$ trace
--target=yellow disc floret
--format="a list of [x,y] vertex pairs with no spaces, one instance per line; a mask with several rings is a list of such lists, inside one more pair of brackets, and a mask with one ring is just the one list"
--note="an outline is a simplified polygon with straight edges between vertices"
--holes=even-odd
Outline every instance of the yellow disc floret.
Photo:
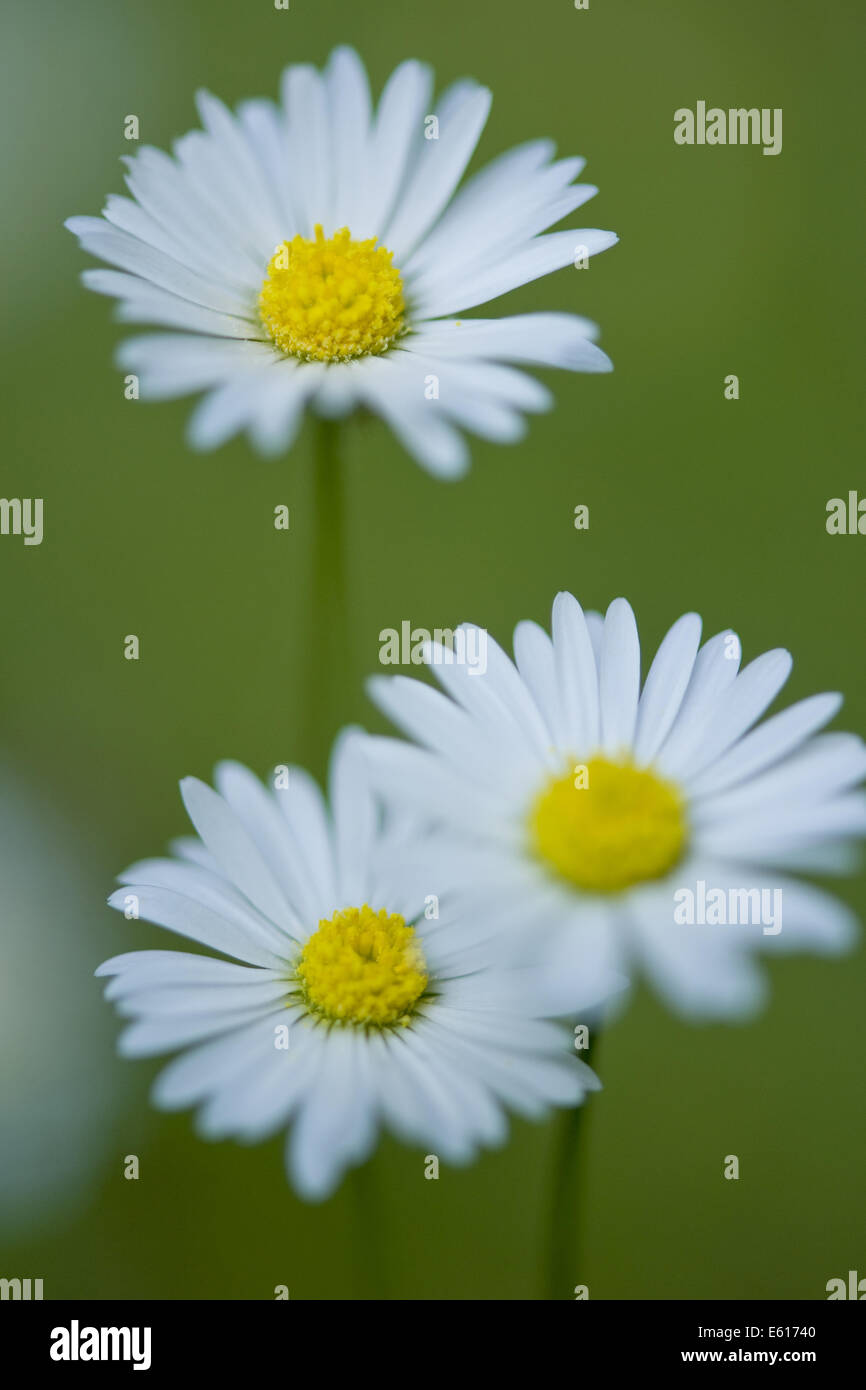
[[316,225],[314,241],[298,236],[279,245],[270,261],[259,299],[261,319],[274,343],[286,353],[304,360],[331,362],[385,353],[403,329],[405,307],[401,274],[392,264],[392,252],[376,245],[376,238],[355,242],[345,227],[326,240],[321,225]]
[[530,815],[530,836],[536,853],[563,878],[587,892],[614,893],[640,882],[660,878],[678,862],[685,843],[686,827],[683,802],[677,788],[650,769],[640,768],[629,762],[615,762],[600,756],[570,769],[565,776],[552,779],[535,800]]
[[306,943],[296,968],[297,982],[309,1010],[332,1022],[383,1027],[407,1026],[414,1008],[428,984],[425,958],[413,928],[399,915],[365,906],[337,911],[330,919],[323,919]]

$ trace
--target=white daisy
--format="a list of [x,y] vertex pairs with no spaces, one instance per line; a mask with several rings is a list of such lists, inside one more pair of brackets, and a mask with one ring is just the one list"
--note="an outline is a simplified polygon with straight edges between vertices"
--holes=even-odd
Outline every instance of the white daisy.
[[339,739],[331,764],[331,815],[315,782],[300,768],[289,769],[287,789],[268,791],[245,767],[227,761],[216,769],[217,792],[192,777],[181,783],[185,805],[200,838],[175,843],[176,858],[137,862],[108,901],[233,959],[168,950],[138,951],[108,959],[96,973],[113,977],[105,993],[132,1022],[120,1038],[120,1053],[136,1058],[183,1049],[156,1081],[153,1099],[161,1108],[199,1107],[199,1130],[204,1137],[258,1141],[292,1123],[286,1151],[288,1174],[300,1194],[314,1201],[332,1193],[345,1169],[367,1158],[380,1125],[454,1165],[469,1162],[480,1147],[500,1145],[506,1134],[505,1106],[531,1118],[578,1102],[599,1084],[590,1069],[570,1052],[568,1035],[557,1025],[534,1017],[530,972],[503,964],[502,951],[440,906],[433,916],[435,887],[408,868],[406,840],[381,826],[363,769],[362,736],[350,733]]
[[261,98],[243,102],[235,115],[207,92],[196,97],[203,128],[176,141],[173,157],[148,146],[126,161],[130,198],[109,196],[102,218],[74,217],[66,223],[87,251],[116,268],[85,271],[86,286],[118,299],[121,321],[162,325],[175,331],[127,340],[118,353],[121,369],[138,376],[142,399],[208,392],[191,419],[189,437],[195,448],[211,448],[244,429],[263,453],[279,453],[291,445],[306,407],[332,419],[361,406],[380,414],[423,467],[440,476],[457,476],[469,463],[461,429],[504,443],[521,437],[524,412],[544,410],[551,404],[547,388],[509,364],[522,363],[594,372],[611,370],[609,359],[593,342],[595,325],[571,314],[539,313],[490,320],[453,318],[526,283],[604,250],[618,239],[611,233],[590,228],[540,235],[595,194],[594,186],[572,183],[585,163],[578,158],[555,160],[551,141],[535,140],[500,156],[456,191],[488,116],[492,94],[472,80],[457,81],[434,102],[431,69],[412,60],[394,70],[374,111],[363,64],[353,50],[341,46],[321,73],[309,65],[290,65],[282,75],[280,105]]
[[[424,748],[386,738],[370,741],[370,762],[380,789],[395,807],[422,809],[440,823],[438,870],[461,895],[461,909],[475,921],[545,929],[553,984],[550,1009],[573,1012],[572,982],[598,969],[645,973],[668,1002],[690,1016],[735,1016],[756,1008],[764,983],[752,960],[753,948],[839,951],[851,943],[855,923],[837,900],[779,870],[840,870],[850,866],[855,838],[866,832],[866,797],[853,789],[866,773],[866,749],[861,739],[845,733],[817,733],[841,707],[838,694],[813,695],[753,728],[779,692],[793,665],[786,650],[770,651],[739,671],[740,643],[731,631],[700,644],[701,621],[695,613],[682,616],[667,633],[641,689],[639,637],[632,609],[624,599],[614,600],[604,617],[584,613],[573,596],[561,592],[553,605],[552,638],[534,622],[520,622],[514,636],[515,665],[490,638],[484,676],[430,644],[425,657],[450,698],[408,677],[373,677],[370,690],[378,706]],[[779,902],[781,931],[763,914]],[[693,893],[695,925],[689,925],[688,893]]]

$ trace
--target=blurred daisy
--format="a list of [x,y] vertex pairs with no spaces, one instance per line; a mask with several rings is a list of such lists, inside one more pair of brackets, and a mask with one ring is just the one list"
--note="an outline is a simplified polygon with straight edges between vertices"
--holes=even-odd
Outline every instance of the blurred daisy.
[[[428,647],[427,660],[450,698],[408,677],[375,677],[370,684],[375,703],[424,748],[388,739],[371,740],[370,755],[378,786],[396,807],[423,809],[440,823],[438,863],[471,921],[547,927],[552,1012],[574,1012],[573,982],[597,971],[644,972],[669,1004],[691,1016],[735,1016],[756,1008],[764,983],[752,960],[753,948],[840,951],[851,943],[855,924],[836,899],[787,875],[784,870],[839,871],[851,866],[853,841],[866,831],[866,796],[853,789],[866,773],[866,750],[861,739],[845,733],[816,733],[838,712],[840,695],[814,695],[755,727],[786,681],[793,662],[785,650],[768,651],[739,672],[740,644],[733,632],[722,632],[700,646],[701,620],[687,613],[668,631],[641,689],[639,639],[633,611],[623,598],[613,601],[603,621],[562,592],[553,605],[552,638],[534,622],[520,622],[514,636],[515,664],[488,638],[486,675],[480,677],[441,649]],[[780,930],[755,917],[757,901],[780,903]],[[724,895],[704,914],[710,892]],[[756,886],[780,898],[755,899]],[[697,906],[690,925],[688,893]]]
[[4,751],[0,753],[0,950],[3,962],[0,985],[0,1246],[7,1251],[0,1274],[10,1275],[11,1244],[46,1233],[56,1236],[62,1223],[81,1218],[123,1149],[121,1134],[128,1129],[128,1099],[108,1049],[106,1020],[94,1013],[92,990],[81,969],[82,959],[99,960],[110,932],[96,922],[89,906],[95,886],[87,866],[96,858],[97,826],[67,817],[58,807],[56,786],[43,787],[17,769]]
[[571,314],[540,313],[490,320],[452,317],[612,246],[616,236],[591,228],[540,235],[595,194],[594,186],[573,183],[585,163],[579,158],[554,161],[554,145],[545,139],[524,144],[495,160],[456,191],[488,117],[492,94],[472,80],[458,81],[433,102],[432,72],[414,60],[397,67],[374,111],[363,64],[352,49],[336,48],[322,74],[309,65],[292,65],[283,72],[279,105],[260,98],[242,103],[235,116],[207,92],[196,98],[204,130],[188,133],[174,144],[174,158],[147,146],[127,161],[130,198],[109,196],[102,218],[73,217],[67,223],[85,250],[116,268],[85,271],[85,285],[118,299],[121,321],[164,325],[173,332],[128,340],[118,354],[122,369],[139,377],[142,397],[153,399],[207,392],[190,423],[190,442],[198,448],[212,448],[243,429],[266,454],[290,447],[307,405],[324,418],[344,416],[360,405],[382,416],[421,465],[440,476],[459,476],[469,461],[461,429],[501,443],[521,437],[523,414],[549,407],[548,390],[509,364],[522,363],[594,372],[610,370],[610,361],[592,341],[596,326]]
[[331,767],[331,815],[316,784],[299,767],[289,770],[287,788],[269,792],[245,767],[229,762],[216,768],[217,792],[192,777],[182,782],[183,801],[200,838],[176,842],[176,857],[133,864],[109,902],[233,959],[161,950],[134,952],[107,960],[96,974],[113,977],[105,993],[131,1022],[119,1041],[122,1055],[140,1057],[183,1050],[157,1079],[153,1101],[164,1109],[199,1106],[199,1130],[204,1137],[258,1141],[292,1123],[286,1151],[288,1174],[299,1193],[313,1201],[331,1194],[346,1168],[362,1163],[373,1147],[380,1126],[454,1164],[468,1163],[482,1146],[496,1146],[506,1139],[505,1107],[532,1118],[578,1102],[598,1084],[591,1070],[569,1051],[569,1038],[558,1025],[533,1018],[532,972],[504,966],[501,948],[436,906],[435,888],[408,869],[407,844],[380,825],[363,771],[358,734],[338,740]]

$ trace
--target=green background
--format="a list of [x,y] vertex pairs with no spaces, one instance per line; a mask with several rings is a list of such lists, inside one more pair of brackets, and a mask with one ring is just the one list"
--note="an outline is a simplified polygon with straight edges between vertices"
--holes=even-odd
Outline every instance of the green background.
[[[386,1140],[369,1171],[322,1207],[304,1207],[285,1185],[279,1140],[250,1149],[195,1140],[188,1115],[158,1117],[146,1097],[158,1064],[114,1058],[115,1023],[90,972],[107,953],[171,940],[102,906],[116,871],[186,830],[176,782],[231,755],[261,772],[281,761],[308,761],[318,773],[339,722],[385,727],[363,695],[362,676],[376,669],[379,629],[408,620],[431,628],[473,619],[506,643],[518,618],[548,619],[553,593],[566,586],[593,608],[622,593],[635,605],[646,654],[683,610],[701,611],[707,634],[729,625],[740,631],[745,657],[784,644],[796,658],[783,703],[824,688],[847,692],[841,727],[866,728],[862,667],[864,538],[827,536],[825,502],[865,484],[855,396],[860,385],[862,243],[859,114],[863,15],[853,1],[731,0],[727,3],[536,0],[438,0],[435,5],[294,0],[286,13],[261,0],[18,5],[4,59],[7,310],[3,326],[2,495],[45,498],[44,544],[0,536],[0,747],[65,832],[87,886],[69,880],[49,846],[30,882],[33,912],[47,883],[54,905],[38,968],[19,984],[49,1030],[57,988],[78,1007],[56,1046],[76,1050],[81,1030],[101,1027],[104,1041],[86,1067],[87,1094],[119,1094],[101,1125],[94,1187],[0,1237],[3,1275],[44,1277],[46,1297],[268,1298],[284,1283],[293,1297],[530,1298],[541,1296],[555,1126],[517,1125],[505,1150],[425,1182],[422,1156]],[[605,378],[547,373],[557,404],[516,447],[475,443],[469,479],[446,485],[422,474],[378,420],[345,431],[353,646],[320,681],[322,719],[307,726],[312,435],[308,427],[287,459],[264,463],[242,442],[195,456],[182,443],[190,402],[150,405],[124,401],[109,302],[80,288],[86,258],[60,223],[68,214],[99,212],[105,193],[122,191],[123,117],[138,114],[143,141],[162,147],[196,123],[192,93],[203,84],[230,102],[275,91],[285,62],[322,61],[337,41],[357,46],[376,90],[405,56],[433,62],[440,85],[470,74],[493,88],[494,108],[473,167],[528,137],[553,136],[562,154],[584,154],[601,194],[569,222],[615,228],[622,242],[583,271],[565,270],[475,314],[570,308],[596,319],[616,371]],[[644,992],[603,1041],[584,1172],[585,1230],[573,1277],[596,1298],[823,1298],[827,1279],[866,1265],[863,1237],[863,952],[841,960],[776,961],[768,1010],[751,1026],[686,1026]],[[784,149],[772,159],[755,147],[685,148],[673,144],[673,111],[697,103],[784,108]],[[21,1039],[4,1037],[1,1070],[13,1079],[28,1068]],[[81,932],[59,982],[51,933]],[[291,506],[291,531],[273,530],[273,507]],[[125,634],[141,637],[140,662],[122,659]],[[140,1156],[141,1180],[123,1180],[123,1155]],[[721,1178],[727,1153],[740,1155],[740,1181]],[[740,401],[723,399],[725,374],[740,376]],[[590,531],[573,529],[575,504],[590,506]],[[0,931],[24,930],[6,899]],[[862,880],[839,887],[862,910]]]

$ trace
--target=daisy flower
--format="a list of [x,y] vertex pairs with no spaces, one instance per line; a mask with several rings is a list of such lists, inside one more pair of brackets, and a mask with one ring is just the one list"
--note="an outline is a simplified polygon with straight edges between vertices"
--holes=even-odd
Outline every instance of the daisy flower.
[[331,765],[331,811],[314,781],[300,767],[280,770],[280,789],[267,790],[244,766],[227,761],[216,768],[216,791],[192,777],[181,783],[184,803],[199,837],[176,841],[174,858],[138,862],[127,871],[109,904],[131,916],[141,916],[230,959],[165,949],[138,951],[108,959],[95,973],[112,977],[105,994],[130,1021],[118,1047],[129,1058],[180,1051],[156,1081],[153,1102],[165,1109],[199,1106],[198,1127],[203,1137],[259,1141],[292,1123],[285,1150],[289,1178],[308,1201],[328,1197],[347,1168],[365,1161],[382,1126],[452,1164],[467,1164],[481,1147],[502,1144],[506,1135],[506,1107],[528,1117],[542,1117],[549,1107],[577,1105],[599,1082],[571,1050],[562,1026],[534,1017],[532,973],[504,963],[501,948],[439,907],[430,878],[411,869],[403,835],[382,825],[364,771],[363,737],[355,730],[338,739]]
[[289,66],[282,75],[280,103],[249,99],[234,114],[207,92],[196,96],[203,127],[174,142],[173,157],[147,146],[126,161],[129,197],[109,196],[102,217],[73,217],[66,223],[85,250],[115,268],[86,270],[84,284],[119,301],[120,320],[162,326],[172,331],[128,340],[118,352],[120,368],[138,377],[142,399],[207,393],[189,422],[190,443],[211,449],[244,429],[261,452],[275,454],[289,449],[307,406],[323,418],[339,418],[360,406],[381,415],[421,465],[438,476],[454,477],[466,469],[468,456],[462,429],[502,443],[521,437],[525,413],[548,408],[550,393],[513,363],[595,372],[611,370],[610,360],[593,342],[596,326],[568,313],[536,313],[490,320],[453,317],[565,266],[579,264],[615,243],[615,234],[593,228],[541,234],[596,194],[594,186],[574,183],[585,162],[578,158],[555,160],[552,142],[538,139],[510,150],[457,189],[483,130],[491,103],[491,92],[470,79],[456,82],[434,101],[431,69],[416,61],[403,62],[392,74],[374,111],[363,64],[353,49],[339,47],[321,72],[306,64]]
[[660,644],[641,690],[639,634],[630,604],[616,598],[605,615],[585,614],[574,597],[561,592],[553,605],[552,638],[535,622],[520,622],[514,634],[515,663],[488,637],[486,674],[481,676],[430,643],[425,656],[447,695],[406,677],[374,677],[369,688],[378,706],[423,747],[386,738],[372,740],[369,754],[379,788],[395,807],[423,810],[438,822],[440,868],[471,920],[544,930],[550,968],[552,1012],[574,1012],[573,982],[598,970],[645,974],[669,1004],[690,1017],[747,1015],[762,1000],[763,980],[753,961],[754,949],[840,951],[850,943],[855,929],[849,914],[833,897],[790,876],[790,870],[838,871],[850,867],[854,840],[866,831],[866,796],[854,789],[866,773],[866,749],[859,738],[842,732],[819,733],[842,704],[839,694],[814,695],[758,724],[790,673],[792,661],[786,650],[770,650],[739,671],[741,644],[733,632],[722,632],[701,645],[701,620],[692,612],[678,619]]

